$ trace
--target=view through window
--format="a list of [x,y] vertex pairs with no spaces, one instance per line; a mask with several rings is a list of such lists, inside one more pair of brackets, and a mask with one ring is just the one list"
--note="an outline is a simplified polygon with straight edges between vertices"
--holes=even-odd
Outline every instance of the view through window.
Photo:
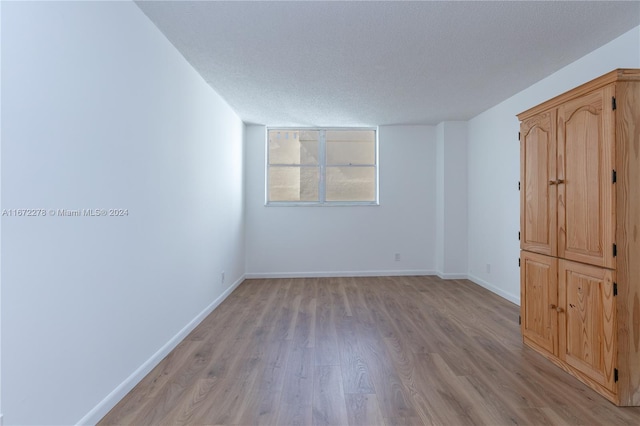
[[377,204],[377,144],[376,131],[372,129],[269,129],[267,133],[267,204]]

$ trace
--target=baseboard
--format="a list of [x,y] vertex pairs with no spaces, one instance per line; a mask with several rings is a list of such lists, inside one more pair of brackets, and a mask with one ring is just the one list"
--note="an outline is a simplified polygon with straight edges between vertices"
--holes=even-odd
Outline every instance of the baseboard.
[[440,278],[445,280],[462,279],[468,279],[468,275],[463,273],[445,273],[437,272],[436,275]]
[[519,306],[520,304],[520,297],[504,291],[481,279],[477,277],[472,275],[468,275],[468,279],[473,282],[479,285],[513,303]]
[[379,270],[377,271],[335,271],[313,272],[303,272],[249,273],[244,274],[246,279],[262,279],[285,278],[306,278],[329,277],[365,277],[388,276],[423,276],[436,275],[436,272],[431,270]]
[[434,275],[446,280],[461,279],[467,279],[469,275],[462,273],[443,273],[431,270],[381,270],[379,271],[340,271],[318,272],[292,272],[270,273],[247,273],[245,276],[246,279],[259,279],[282,278],[304,278],[327,277],[364,277],[387,276],[430,276]]
[[244,275],[226,290],[182,329],[162,347],[128,377],[77,423],[77,425],[95,425],[132,389],[156,366],[199,324],[218,306],[244,281],[245,277]]

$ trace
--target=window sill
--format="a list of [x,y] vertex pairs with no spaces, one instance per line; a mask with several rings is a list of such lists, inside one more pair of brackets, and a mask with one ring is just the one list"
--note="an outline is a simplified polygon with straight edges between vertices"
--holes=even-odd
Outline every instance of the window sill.
[[380,206],[380,202],[329,202],[325,203],[315,202],[267,202],[264,207],[359,207],[363,206],[374,207]]

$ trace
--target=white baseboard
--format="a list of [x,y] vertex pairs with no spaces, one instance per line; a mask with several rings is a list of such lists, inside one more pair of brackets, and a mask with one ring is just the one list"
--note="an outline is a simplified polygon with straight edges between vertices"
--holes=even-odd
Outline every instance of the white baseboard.
[[468,275],[464,273],[447,273],[437,272],[436,275],[440,278],[445,280],[460,279],[468,279]]
[[431,270],[380,270],[376,271],[335,271],[313,272],[278,272],[274,273],[270,272],[260,273],[245,273],[245,279],[260,279],[283,278],[305,278],[328,277],[365,277],[388,276],[421,276],[436,275],[436,272]]
[[481,279],[477,277],[472,275],[468,275],[468,279],[477,284],[500,296],[509,301],[519,306],[520,304],[520,297],[504,291]]
[[246,279],[260,279],[283,278],[304,278],[327,277],[365,277],[388,276],[432,276],[434,275],[446,280],[453,279],[467,279],[468,275],[464,273],[442,273],[438,271],[430,270],[380,270],[378,271],[341,271],[307,272],[251,273],[247,273],[245,276]]
[[95,425],[132,389],[156,366],[198,325],[218,306],[244,281],[245,277],[244,275],[239,279],[192,320],[172,338],[118,386],[76,424],[78,425]]

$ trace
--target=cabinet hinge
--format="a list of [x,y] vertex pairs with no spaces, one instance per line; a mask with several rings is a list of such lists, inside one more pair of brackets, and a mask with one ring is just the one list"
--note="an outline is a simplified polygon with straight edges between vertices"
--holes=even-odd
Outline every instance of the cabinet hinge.
[[521,188],[521,184],[519,180],[518,185],[518,189],[520,192]]
[[613,244],[613,257],[616,257],[617,255],[617,245],[615,244]]
[[616,296],[618,295],[618,288],[617,283],[613,283],[613,295]]
[[519,268],[521,265],[521,261],[522,260],[518,259],[518,264]]
[[520,326],[521,324],[521,315],[519,315],[519,319],[518,322]]
[[521,140],[521,132],[518,132],[518,140]]
[[616,170],[612,170],[612,183],[616,183],[617,181],[617,174]]
[[616,102],[616,98],[614,97],[612,97],[612,110],[616,110],[617,108]]
[[518,232],[518,240],[522,239],[521,238],[521,232]]
[[618,382],[619,381],[619,377],[618,370],[616,367],[614,370],[614,382]]

